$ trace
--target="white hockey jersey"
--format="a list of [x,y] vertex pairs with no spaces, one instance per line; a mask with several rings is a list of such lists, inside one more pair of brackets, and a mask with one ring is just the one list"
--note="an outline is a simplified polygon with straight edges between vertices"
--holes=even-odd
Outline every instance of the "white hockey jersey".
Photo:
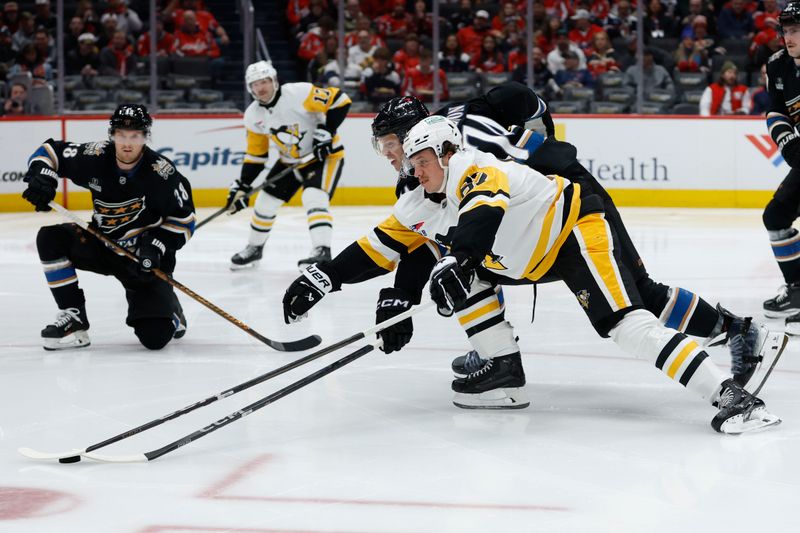
[[504,212],[490,249],[481,263],[483,267],[505,277],[535,281],[541,278],[553,264],[560,248],[574,226],[580,211],[580,188],[560,176],[546,176],[526,166],[510,161],[501,161],[489,153],[466,149],[451,156],[444,203],[436,203],[427,198],[422,186],[402,195],[395,205],[393,215],[357,242],[363,251],[379,266],[391,270],[400,257],[400,250],[412,251],[430,240],[449,247],[455,234],[459,240],[492,236],[470,235],[461,228],[456,229],[468,216],[481,217],[480,209],[497,208]]
[[[281,84],[280,95],[274,106],[266,107],[255,101],[250,104],[244,113],[244,123],[247,133],[247,148],[244,163],[266,163],[271,141],[281,162],[293,164],[312,152],[313,134],[318,125],[326,123],[326,115],[329,110],[336,109],[351,103],[349,96],[335,87],[321,88],[305,82]],[[333,139],[334,148],[341,146],[340,138],[337,134]]]

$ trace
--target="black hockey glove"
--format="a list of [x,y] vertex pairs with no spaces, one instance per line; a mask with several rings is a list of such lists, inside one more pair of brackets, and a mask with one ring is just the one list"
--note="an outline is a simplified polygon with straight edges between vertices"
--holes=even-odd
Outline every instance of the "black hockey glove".
[[474,270],[461,266],[466,263],[467,258],[462,256],[446,255],[434,267],[431,273],[430,284],[431,299],[437,304],[437,310],[441,316],[452,316],[456,307],[462,306],[467,300],[474,275]]
[[318,161],[323,162],[333,150],[332,135],[328,130],[318,126],[313,135],[313,144],[312,148],[314,155]]
[[[401,288],[385,288],[380,291],[376,312],[376,324],[384,322],[411,308],[413,303],[409,294]],[[413,334],[413,323],[410,317],[384,329],[376,334],[383,340],[382,351],[388,354],[394,351],[398,351],[410,341]]]
[[298,322],[307,316],[308,311],[329,292],[340,289],[341,284],[335,271],[323,263],[317,263],[302,269],[302,274],[288,288],[283,299],[283,305],[284,319],[287,324]]
[[248,195],[252,192],[253,188],[250,184],[246,184],[241,181],[241,179],[237,179],[230,185],[228,197],[226,202],[226,206],[228,209],[228,213],[232,215],[248,207]]
[[24,181],[28,183],[27,189],[22,193],[22,197],[35,206],[35,211],[50,211],[51,207],[47,204],[55,199],[58,182],[58,174],[43,162],[39,161],[35,161],[29,168],[25,176]]
[[800,169],[800,136],[794,133],[791,133],[782,138],[778,146],[784,159],[789,166],[794,169]]
[[136,254],[139,261],[138,269],[140,278],[147,279],[153,277],[152,269],[159,269],[161,265],[161,260],[166,251],[166,246],[161,240],[145,232],[140,239]]

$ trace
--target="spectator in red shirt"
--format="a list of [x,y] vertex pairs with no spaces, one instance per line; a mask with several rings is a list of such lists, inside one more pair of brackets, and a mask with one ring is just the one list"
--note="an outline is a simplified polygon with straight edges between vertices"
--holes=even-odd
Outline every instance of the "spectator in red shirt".
[[701,116],[727,115],[738,114],[750,114],[751,100],[748,88],[744,85],[738,83],[738,70],[735,64],[729,61],[723,65],[718,79],[704,90],[699,106]]
[[110,43],[101,50],[99,59],[100,63],[100,67],[99,71],[101,75],[114,75],[125,77],[133,73],[136,68],[136,62],[132,47],[128,41],[126,32],[118,29],[113,35]]
[[[163,19],[159,16],[156,20],[156,37],[157,41],[156,52],[156,56],[163,57],[169,55],[173,48],[175,41],[175,37],[170,33],[165,31]],[[137,41],[137,54],[140,56],[149,56],[150,52],[151,39],[149,31],[142,34]]]
[[763,10],[755,13],[753,17],[755,27],[759,31],[767,30],[766,19],[773,18],[777,21],[781,10],[778,6],[777,0],[763,0]]
[[587,68],[596,79],[600,74],[611,71],[619,72],[620,70],[615,51],[611,44],[608,34],[604,30],[594,34],[590,54],[587,59]]
[[[420,58],[419,65],[407,71],[402,88],[402,94],[407,95],[414,96],[426,102],[432,102],[434,93],[434,72],[432,67],[433,59],[431,51],[423,49],[420,53]],[[440,68],[438,72],[439,84],[441,90],[440,99],[445,100],[449,99],[449,94],[445,72]]]
[[193,11],[197,20],[197,23],[201,31],[206,31],[211,32],[220,46],[226,46],[231,42],[225,30],[210,11],[204,9],[200,0],[180,0],[181,8],[175,8],[178,4],[179,0],[171,0],[170,4],[165,8],[162,14],[163,17],[171,17],[176,28],[182,25],[184,12],[188,10]]
[[309,63],[318,53],[324,49],[324,43],[329,33],[333,31],[335,27],[335,23],[332,18],[328,16],[324,16],[319,20],[319,24],[304,34],[301,40],[299,48],[297,53],[298,57]]
[[481,47],[478,53],[472,57],[471,67],[476,71],[481,73],[488,72],[498,73],[506,71],[505,59],[503,54],[498,50],[496,38],[492,35],[486,35],[483,39]]
[[378,34],[384,39],[399,38],[404,38],[412,24],[412,16],[406,12],[405,4],[405,0],[396,0],[391,13],[382,16],[377,19]]
[[506,24],[510,21],[514,23],[519,29],[525,29],[525,20],[523,16],[523,13],[518,11],[514,2],[510,0],[505,0],[500,11],[492,20],[492,29],[497,32],[501,32],[505,30]]
[[478,10],[475,14],[472,25],[464,27],[458,31],[457,36],[461,47],[463,51],[473,57],[479,53],[484,37],[492,32],[489,23],[489,15],[487,11],[483,10]]
[[604,31],[601,27],[596,25],[591,22],[591,15],[588,10],[580,9],[570,18],[575,21],[575,28],[568,32],[569,40],[579,46],[585,53],[591,46],[592,40],[595,34]]
[[200,57],[219,58],[221,54],[219,47],[209,32],[202,32],[197,23],[193,11],[188,10],[183,13],[183,23],[175,33],[175,41],[172,48],[172,53],[183,56],[192,57]]
[[395,53],[393,59],[395,69],[401,76],[405,76],[407,71],[415,67],[419,64],[421,47],[419,37],[415,34],[411,33],[406,36],[403,48]]
[[547,20],[547,25],[542,33],[535,37],[535,45],[542,49],[545,55],[551,52],[555,47],[558,39],[558,35],[563,26],[561,19],[554,17],[552,17]]

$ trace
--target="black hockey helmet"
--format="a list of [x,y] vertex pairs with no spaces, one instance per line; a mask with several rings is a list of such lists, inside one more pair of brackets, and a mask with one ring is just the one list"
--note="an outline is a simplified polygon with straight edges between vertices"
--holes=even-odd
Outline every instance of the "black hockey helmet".
[[429,111],[425,105],[415,97],[411,96],[394,97],[384,104],[379,110],[372,123],[373,138],[375,138],[393,133],[398,136],[401,142],[409,130],[420,121],[430,115]]
[[800,24],[800,1],[794,1],[786,5],[779,15],[778,19],[780,32],[783,33],[784,26],[796,24],[794,25]]
[[116,109],[110,118],[109,135],[113,135],[117,129],[136,130],[142,131],[148,137],[153,121],[146,107],[140,104],[120,104]]

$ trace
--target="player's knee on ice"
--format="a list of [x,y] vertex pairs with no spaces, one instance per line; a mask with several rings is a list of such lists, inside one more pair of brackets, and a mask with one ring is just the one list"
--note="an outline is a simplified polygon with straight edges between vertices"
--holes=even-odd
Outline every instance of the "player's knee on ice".
[[174,322],[168,318],[147,318],[138,320],[132,324],[135,334],[143,346],[151,350],[158,350],[166,346],[173,337],[175,330]]
[[65,256],[67,251],[70,236],[64,225],[53,225],[51,226],[44,226],[40,228],[37,234],[36,243],[38,252],[41,259],[46,261],[58,259]]

